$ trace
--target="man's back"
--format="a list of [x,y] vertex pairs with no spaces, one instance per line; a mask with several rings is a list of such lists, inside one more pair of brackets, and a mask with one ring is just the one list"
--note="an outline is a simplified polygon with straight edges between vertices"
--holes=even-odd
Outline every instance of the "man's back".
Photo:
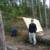
[[29,25],[29,32],[32,33],[34,32],[35,34],[37,29],[36,27],[36,24],[32,23]]

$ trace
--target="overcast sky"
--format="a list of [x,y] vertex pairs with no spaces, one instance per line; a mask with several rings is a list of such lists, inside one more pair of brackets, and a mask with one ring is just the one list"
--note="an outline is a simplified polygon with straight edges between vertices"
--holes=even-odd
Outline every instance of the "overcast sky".
[[49,0],[47,0],[46,3],[48,6],[49,8]]
[[[49,8],[49,0],[46,0],[46,4],[48,5]],[[17,3],[19,6],[19,0],[16,1],[18,1]],[[42,1],[44,0],[40,0]]]
[[[46,0],[46,4],[48,5],[49,8],[49,0]],[[42,1],[44,0],[40,0]]]

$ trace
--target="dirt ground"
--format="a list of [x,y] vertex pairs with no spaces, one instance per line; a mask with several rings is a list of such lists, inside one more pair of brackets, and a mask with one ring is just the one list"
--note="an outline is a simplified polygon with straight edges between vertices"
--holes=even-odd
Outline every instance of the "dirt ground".
[[[28,42],[25,42],[21,39],[23,38],[19,36],[15,37],[11,37],[10,35],[6,35],[6,45],[12,47],[13,48],[17,48],[19,50],[50,50],[50,44],[49,46],[44,44],[45,43],[36,42],[38,43],[34,46]],[[50,36],[50,30],[46,30],[48,31],[45,31],[45,36],[49,34]],[[24,36],[23,32],[22,35]]]
[[38,42],[36,46],[34,46],[31,44],[27,42],[28,43],[23,42],[21,39],[21,37],[12,37],[8,35],[6,35],[6,45],[9,46],[15,46],[15,47],[19,49],[17,50],[50,50],[50,46],[46,46],[43,44]]

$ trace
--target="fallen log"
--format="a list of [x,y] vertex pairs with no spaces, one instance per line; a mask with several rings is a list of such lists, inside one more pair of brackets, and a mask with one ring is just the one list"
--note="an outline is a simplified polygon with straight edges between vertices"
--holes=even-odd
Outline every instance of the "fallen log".
[[[48,33],[43,32],[39,32],[35,34],[37,34],[36,38],[37,36],[37,41],[46,45],[50,45],[50,34]],[[24,34],[24,31],[21,35],[22,38],[24,42],[29,42],[29,40],[28,35],[29,37],[28,32],[25,32]]]

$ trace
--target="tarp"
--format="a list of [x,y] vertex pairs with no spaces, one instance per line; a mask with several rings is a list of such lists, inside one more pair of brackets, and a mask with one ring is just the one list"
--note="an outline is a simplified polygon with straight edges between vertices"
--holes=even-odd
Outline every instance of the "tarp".
[[[36,24],[37,30],[36,32],[40,32],[43,31],[43,30],[39,21],[40,20],[34,19],[33,20],[35,21],[32,21]],[[29,18],[23,17],[23,19],[27,27],[28,29],[29,27],[30,22],[31,24],[31,19],[33,18]]]

